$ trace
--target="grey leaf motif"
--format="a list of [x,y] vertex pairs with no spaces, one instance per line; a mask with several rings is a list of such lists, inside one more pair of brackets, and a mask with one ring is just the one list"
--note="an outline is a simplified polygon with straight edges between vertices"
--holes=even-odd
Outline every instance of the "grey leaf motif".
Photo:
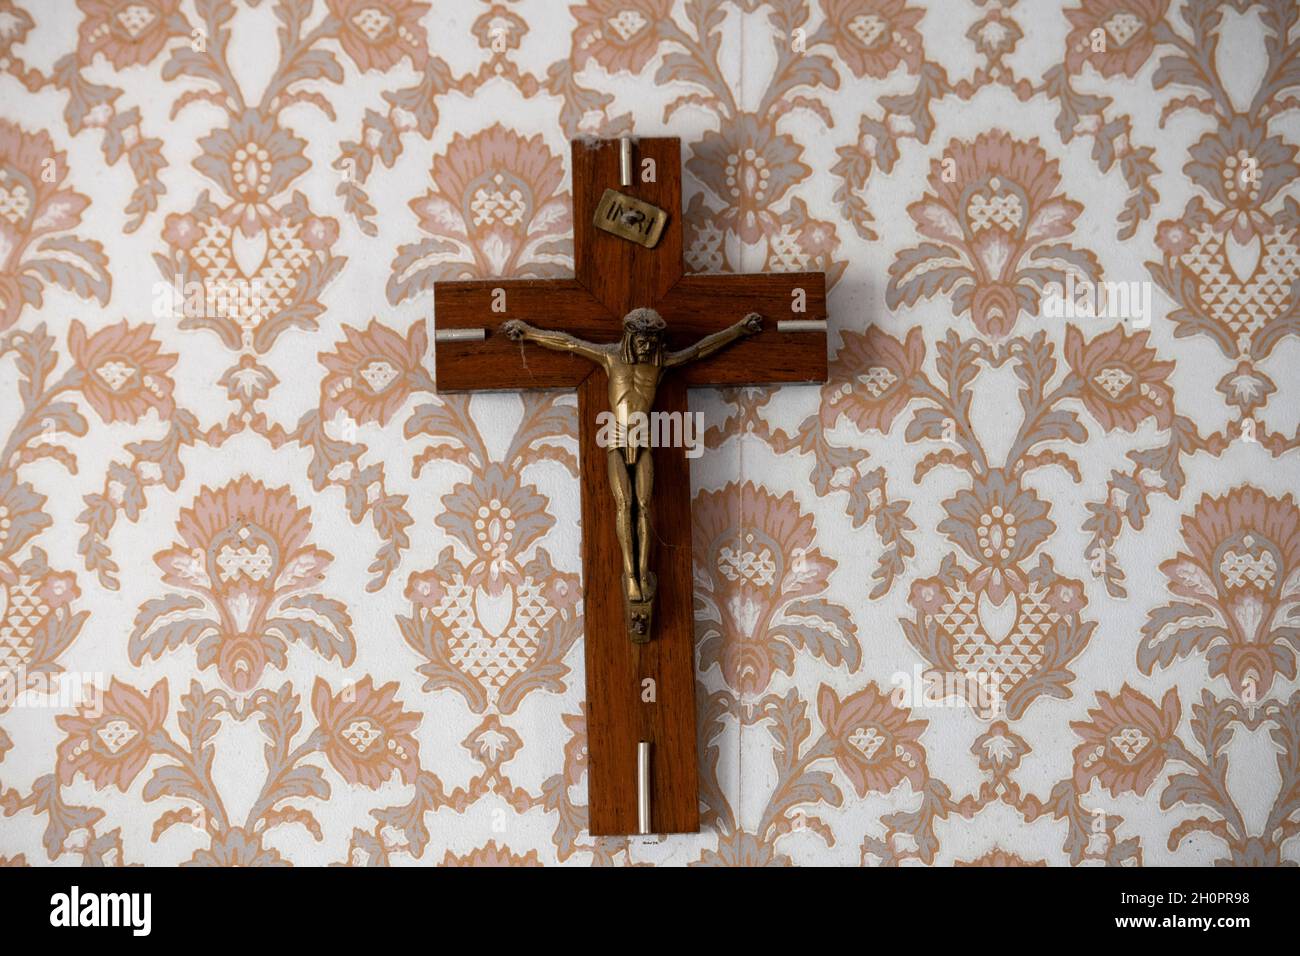
[[129,642],[129,657],[133,664],[138,664],[147,657],[157,658],[166,652],[197,641],[207,633],[221,630],[219,623],[208,618],[192,616],[191,612],[205,609],[205,602],[198,597],[172,593],[163,597],[146,601],[137,615]]

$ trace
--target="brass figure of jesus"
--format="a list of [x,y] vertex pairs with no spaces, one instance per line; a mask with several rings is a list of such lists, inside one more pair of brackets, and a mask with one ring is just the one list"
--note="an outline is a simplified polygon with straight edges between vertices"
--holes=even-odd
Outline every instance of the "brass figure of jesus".
[[651,571],[653,460],[647,440],[637,441],[638,430],[625,427],[629,421],[650,416],[660,378],[669,369],[708,357],[737,340],[761,331],[762,317],[752,312],[738,322],[683,349],[670,352],[665,350],[665,321],[654,309],[640,308],[624,316],[621,342],[604,344],[591,343],[559,331],[540,329],[518,319],[502,323],[501,332],[514,341],[529,342],[554,350],[574,353],[600,365],[607,373],[610,410],[621,427],[615,429],[616,440],[607,450],[608,475],[616,509],[616,529],[622,552],[627,630],[632,641],[642,643],[649,639],[656,578]]

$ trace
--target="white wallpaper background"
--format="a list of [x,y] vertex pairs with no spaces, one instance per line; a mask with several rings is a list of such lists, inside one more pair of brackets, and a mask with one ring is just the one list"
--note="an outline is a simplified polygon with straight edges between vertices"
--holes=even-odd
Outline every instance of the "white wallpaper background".
[[[1292,2],[922,0],[509,2],[0,0],[0,673],[9,681],[100,680],[100,707],[8,694],[0,704],[0,860],[18,864],[823,864],[1275,865],[1300,859],[1300,772],[1297,322],[1300,29]],[[568,138],[629,133],[683,138],[690,268],[704,272],[823,268],[829,275],[833,365],[828,386],[693,393],[710,445],[693,467],[704,832],[660,840],[594,840],[586,834],[578,502],[572,398],[543,394],[441,399],[431,378],[434,279],[565,274],[570,250]],[[1151,314],[1057,315],[1050,291],[1066,281],[1137,283]],[[178,276],[206,290],[258,283],[255,302],[176,307],[156,287]],[[971,693],[996,685],[998,710],[899,697],[925,674]]]

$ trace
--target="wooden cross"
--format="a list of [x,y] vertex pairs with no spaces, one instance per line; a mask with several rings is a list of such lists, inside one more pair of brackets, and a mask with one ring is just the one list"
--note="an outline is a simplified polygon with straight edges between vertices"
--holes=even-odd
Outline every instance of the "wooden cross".
[[[583,358],[510,341],[500,330],[505,320],[518,319],[594,342],[616,342],[622,335],[622,316],[637,308],[654,308],[667,322],[667,347],[680,349],[757,311],[763,318],[763,331],[727,347],[715,356],[668,372],[658,389],[655,411],[686,413],[688,387],[825,382],[827,372],[824,274],[684,275],[680,143],[676,137],[635,140],[577,140],[572,143],[575,277],[561,280],[482,280],[435,283],[435,364],[437,389],[444,392],[573,388],[578,392],[588,741],[589,832],[594,835],[693,832],[699,829],[689,460],[683,448],[654,447],[654,567],[658,582],[652,638],[643,644],[630,641],[626,632],[621,559],[604,450],[597,446],[598,414],[608,409],[606,372]],[[648,209],[662,232],[652,246],[596,227],[595,217],[611,212],[606,190],[618,192],[616,210],[629,223],[647,224],[623,209]]]

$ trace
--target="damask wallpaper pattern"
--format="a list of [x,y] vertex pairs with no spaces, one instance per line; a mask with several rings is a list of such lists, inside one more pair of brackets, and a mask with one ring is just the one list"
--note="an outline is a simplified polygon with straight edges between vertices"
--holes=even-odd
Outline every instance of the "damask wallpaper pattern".
[[[691,864],[1272,865],[1300,860],[1300,513],[1298,479],[1300,12],[1292,0],[1034,0],[433,0],[0,0],[0,675],[0,862],[15,864]],[[684,139],[689,267],[698,271],[825,269],[831,282],[832,374],[826,387],[695,392],[708,450],[693,466],[704,831],[697,837],[592,840],[587,834],[574,399],[544,393],[440,398],[431,374],[432,282],[442,278],[566,275],[571,253],[569,137],[676,134]]]

